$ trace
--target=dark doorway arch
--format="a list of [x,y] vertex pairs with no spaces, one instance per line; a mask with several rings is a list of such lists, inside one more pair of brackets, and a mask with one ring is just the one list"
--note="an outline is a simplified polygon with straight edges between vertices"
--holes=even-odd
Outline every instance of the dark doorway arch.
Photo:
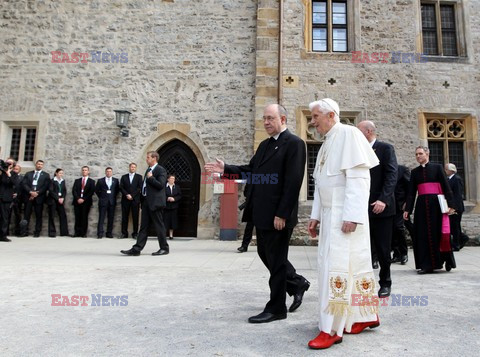
[[200,182],[201,169],[197,159],[193,151],[182,141],[175,139],[165,144],[157,151],[159,155],[159,164],[165,168],[168,174],[174,174],[176,177],[176,184],[178,184],[182,193],[182,197],[179,204],[178,215],[179,229],[174,232],[175,236],[186,237],[197,237],[198,212],[199,208]]

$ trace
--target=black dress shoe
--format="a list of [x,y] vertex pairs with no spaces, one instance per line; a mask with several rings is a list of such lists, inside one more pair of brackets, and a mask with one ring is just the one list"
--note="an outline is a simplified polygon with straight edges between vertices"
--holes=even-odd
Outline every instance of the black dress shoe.
[[400,261],[401,265],[405,265],[408,261],[408,255],[404,255],[402,256]]
[[445,262],[445,268],[447,272],[451,271],[452,267],[450,263],[449,262]]
[[169,239],[172,240],[174,239],[173,236],[170,236]]
[[39,237],[39,233],[34,233],[33,236],[34,238],[38,238]]
[[50,238],[55,238],[57,236],[55,235],[49,235]]
[[132,237],[133,239],[137,239],[138,235],[137,233],[132,233]]
[[161,249],[156,252],[153,252],[152,255],[153,256],[166,255],[170,253],[168,252],[170,251]]
[[113,235],[111,234],[106,234],[106,238],[113,238]]
[[103,235],[97,235],[97,239],[102,239],[103,237]]
[[390,296],[391,292],[391,287],[381,287],[378,292],[378,297],[381,298],[387,297]]
[[296,294],[293,295],[293,301],[290,307],[289,308],[289,312],[293,312],[301,305],[303,300],[303,296],[306,291],[308,291],[310,284],[310,282],[306,281],[305,280],[305,284],[300,288],[299,289]]
[[7,242],[11,242],[11,240],[9,238],[5,237],[1,238],[0,237],[0,241]]
[[379,268],[379,264],[378,261],[373,261],[372,263],[372,267],[373,269],[377,269]]
[[133,249],[128,249],[130,250],[122,250],[120,251],[122,254],[134,256],[139,256],[140,254],[140,252]]
[[425,274],[429,274],[433,273],[433,270],[421,269],[416,272],[421,275]]
[[241,247],[237,248],[237,251],[241,253],[246,252],[247,252],[248,248],[249,247],[243,246],[239,246]]
[[258,315],[250,317],[248,320],[249,323],[266,323],[271,322],[277,320],[286,319],[287,315],[286,313],[278,314],[274,314],[266,312],[263,312]]
[[391,263],[400,263],[401,261],[401,260],[400,256],[395,256],[391,259]]

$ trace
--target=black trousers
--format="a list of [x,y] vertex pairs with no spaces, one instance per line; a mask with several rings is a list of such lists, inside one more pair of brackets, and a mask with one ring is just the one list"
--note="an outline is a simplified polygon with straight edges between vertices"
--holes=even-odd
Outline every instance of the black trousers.
[[56,236],[55,219],[55,213],[57,213],[59,218],[60,232],[60,236],[69,236],[67,218],[64,205],[57,202],[52,203],[54,204],[49,204],[48,207],[49,218],[48,225],[48,232],[49,236]]
[[142,251],[146,244],[148,238],[148,234],[149,228],[152,225],[157,235],[158,240],[160,248],[164,250],[169,251],[169,246],[166,239],[166,233],[162,215],[164,209],[152,210],[149,209],[146,203],[142,205],[142,209],[140,230],[138,234],[136,243],[131,249],[138,251]]
[[403,212],[401,211],[394,216],[393,226],[392,247],[394,257],[399,257],[404,256],[408,254],[408,249],[406,241],[406,235],[407,231],[404,223],[405,221],[403,218]]
[[138,234],[139,211],[140,207],[140,203],[132,200],[122,200],[121,204],[122,212],[122,228],[121,228],[123,236],[128,236],[128,224],[130,213],[131,211],[133,224],[132,230],[132,234]]
[[10,226],[13,215],[14,225],[14,233],[16,236],[20,236],[20,222],[22,218],[21,214],[22,210],[23,202],[19,200],[17,197],[12,203],[10,207],[8,220],[8,224],[7,235],[10,235]]
[[254,226],[253,222],[247,222],[246,225],[244,232],[243,238],[241,246],[244,247],[248,247],[252,239],[253,232]]
[[389,217],[369,217],[371,244],[374,246],[380,266],[380,280],[379,282],[381,287],[389,287],[392,285],[390,272],[391,258],[391,246],[394,215]]
[[105,206],[99,206],[99,216],[97,228],[97,236],[103,236],[104,232],[104,226],[105,216],[107,216],[107,228],[106,232],[107,236],[112,236],[115,207],[115,204],[109,203]]
[[460,249],[462,243],[461,234],[461,223],[462,213],[458,213],[449,216],[450,224],[450,229],[452,237],[452,249],[456,250]]
[[25,206],[24,218],[27,222],[26,231],[21,233],[26,234],[28,233],[28,225],[30,221],[32,211],[36,212],[35,213],[35,217],[36,221],[35,224],[34,233],[35,235],[39,235],[41,231],[42,227],[43,213],[43,203],[38,203],[37,199],[33,199],[35,200],[27,200]]
[[84,203],[80,204],[75,204],[74,207],[75,221],[74,232],[74,236],[79,237],[87,237],[88,221],[88,217],[91,206],[92,205]]
[[3,200],[0,200],[0,238],[6,238],[7,236],[9,220],[9,217],[11,202],[3,202]]
[[264,264],[270,272],[269,286],[270,288],[270,299],[264,308],[264,312],[279,314],[286,312],[286,292],[290,295],[296,294],[302,286],[308,282],[303,276],[297,274],[294,267],[288,260],[288,250],[290,237],[293,229],[273,230],[265,230],[256,228],[257,236],[257,248],[258,254]]

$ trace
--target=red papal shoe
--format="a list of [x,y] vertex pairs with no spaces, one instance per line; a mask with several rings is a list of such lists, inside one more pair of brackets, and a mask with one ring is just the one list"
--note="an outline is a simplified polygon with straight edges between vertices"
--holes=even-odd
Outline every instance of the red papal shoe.
[[332,336],[322,331],[316,338],[310,341],[309,340],[308,346],[312,349],[325,349],[331,347],[333,344],[337,344],[342,342],[342,337],[337,336],[336,334]]
[[349,334],[357,334],[361,333],[364,329],[369,328],[373,329],[374,328],[378,327],[380,324],[379,319],[377,314],[377,318],[375,321],[363,322],[355,323],[353,324],[350,332],[345,331],[344,329],[344,333]]

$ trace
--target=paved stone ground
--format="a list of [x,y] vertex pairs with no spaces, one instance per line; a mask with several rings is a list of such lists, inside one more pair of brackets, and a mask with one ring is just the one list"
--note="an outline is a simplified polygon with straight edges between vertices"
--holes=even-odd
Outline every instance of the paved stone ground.
[[[343,343],[324,351],[309,350],[306,343],[317,334],[316,247],[291,246],[290,259],[296,267],[313,284],[305,296],[303,305],[285,320],[259,325],[247,324],[247,318],[262,311],[268,295],[267,283],[268,275],[253,247],[245,254],[236,253],[239,242],[177,239],[170,241],[171,255],[154,257],[149,254],[159,248],[156,240],[150,239],[143,254],[138,257],[121,256],[119,250],[131,247],[132,239],[14,238],[12,243],[0,243],[0,313],[1,319],[0,356],[115,356],[119,355],[150,356],[343,356],[347,355],[428,356],[478,355],[480,344],[480,310],[478,306],[480,287],[480,248],[468,247],[456,254],[458,270],[421,276],[415,274],[412,253],[408,265],[393,265],[393,294],[428,297],[428,306],[395,306],[391,300],[380,308],[381,327],[353,336],[344,335]],[[52,294],[89,296],[88,306],[52,306]],[[128,296],[128,306],[91,306],[92,294]]]

